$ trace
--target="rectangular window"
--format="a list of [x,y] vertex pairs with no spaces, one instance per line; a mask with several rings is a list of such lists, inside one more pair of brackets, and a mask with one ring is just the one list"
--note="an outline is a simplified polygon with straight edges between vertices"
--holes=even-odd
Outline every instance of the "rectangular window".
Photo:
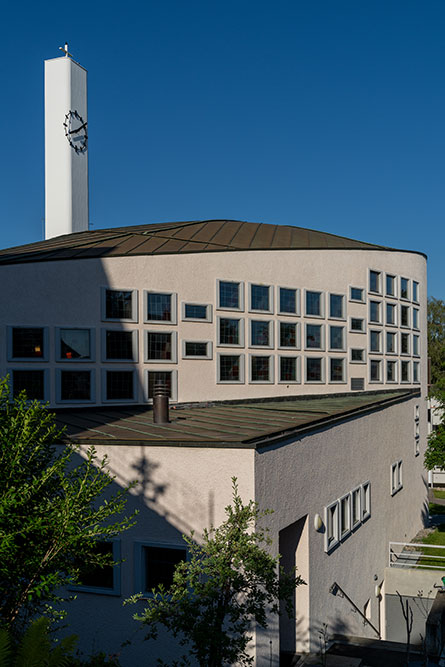
[[407,306],[401,305],[400,307],[401,321],[401,326],[406,327],[410,326],[409,325],[409,307]]
[[386,332],[386,353],[389,354],[394,354],[397,352],[396,339],[396,333],[394,332]]
[[409,280],[403,277],[399,280],[401,280],[401,284],[400,297],[403,299],[409,299]]
[[324,381],[323,376],[322,358],[306,357],[306,382],[310,383],[315,382],[319,383]]
[[361,498],[362,520],[363,521],[370,517],[371,513],[371,485],[369,481],[361,484],[361,492],[362,490]]
[[396,305],[394,304],[386,303],[386,324],[389,325],[395,325],[396,323]]
[[119,371],[106,371],[106,400],[134,400],[134,371],[121,370]]
[[136,357],[134,348],[135,336],[136,332],[129,331],[105,330],[105,360],[124,360],[135,361]]
[[212,345],[210,341],[183,341],[183,358],[208,359],[212,359]]
[[395,291],[396,281],[395,276],[387,274],[386,277],[386,295],[389,296],[395,296]]
[[172,362],[176,362],[176,336],[171,332],[160,332],[146,331],[146,356],[145,361]]
[[171,400],[176,400],[177,389],[176,388],[176,382],[174,385],[174,372],[170,371],[148,371],[147,376],[147,393],[148,399],[152,399],[154,394],[154,389],[157,384],[163,384],[167,390],[167,394]]
[[181,562],[186,561],[187,555],[186,549],[179,547],[175,548],[155,546],[143,546],[142,551],[143,555],[142,559],[143,563],[143,591],[147,593],[161,585],[167,590],[173,583],[173,576],[176,566]]
[[323,349],[324,345],[323,344],[322,336],[323,332],[322,325],[306,324],[306,348],[311,349]]
[[344,332],[344,327],[338,326],[329,326],[329,342],[331,350],[344,350],[345,348],[344,337],[345,339]]
[[325,523],[326,527],[325,542],[325,551],[329,552],[332,548],[338,544],[340,535],[339,524],[339,502],[336,501],[325,508]]
[[312,316],[321,317],[323,316],[322,299],[322,293],[313,291],[306,291],[306,316]]
[[403,488],[402,469],[402,461],[400,460],[391,465],[391,495],[393,495],[399,491]]
[[348,493],[340,499],[340,538],[342,539],[348,535],[351,531],[351,494]]
[[408,361],[401,361],[401,382],[409,382],[410,380],[409,374],[410,366],[410,362]]
[[381,323],[381,303],[376,301],[370,301],[370,322],[377,323]]
[[415,308],[413,308],[412,313],[413,323],[412,325],[414,329],[419,329],[419,310]]
[[294,383],[299,382],[299,376],[297,363],[298,361],[297,357],[279,357],[279,382],[284,383]]
[[419,302],[419,283],[415,281],[413,281],[412,284],[412,300],[417,303]]
[[272,292],[270,286],[252,284],[250,287],[250,310],[268,312],[272,312]]
[[21,391],[25,391],[26,395],[29,400],[45,400],[45,370],[12,370],[12,391],[14,396],[18,396]]
[[337,294],[329,294],[329,318],[344,319],[344,296]]
[[345,382],[345,375],[344,368],[345,366],[343,358],[329,358],[330,376],[330,382]]
[[370,270],[369,279],[369,291],[372,292],[377,293],[381,293],[381,273],[376,271]]
[[279,310],[280,314],[286,314],[299,315],[299,303],[298,294],[296,289],[286,288],[279,287]]
[[151,292],[145,291],[145,297],[146,303],[145,322],[169,322],[176,325],[176,294],[169,293]]
[[370,382],[381,382],[381,361],[379,360],[371,360],[370,363]]
[[297,338],[297,323],[279,322],[279,346],[283,348],[296,348],[299,346],[299,342]]
[[103,320],[115,320],[137,322],[137,290],[115,290],[106,288],[102,288],[102,296]]
[[10,327],[12,341],[10,359],[35,359],[41,361],[45,361],[47,356],[45,331],[43,327]]
[[251,382],[268,383],[273,381],[271,370],[271,357],[265,356],[250,356],[251,364],[251,373],[250,380]]
[[79,360],[77,361],[92,360],[91,329],[58,328],[58,360]]
[[375,353],[376,352],[381,352],[381,331],[371,330],[370,333],[370,351]]
[[212,310],[211,305],[207,304],[184,303],[183,301],[182,306],[182,319],[189,321],[199,321],[212,322]]
[[350,287],[350,299],[351,301],[355,301],[363,303],[364,301],[364,289],[356,287]]
[[219,323],[218,330],[219,334],[218,343],[220,345],[235,346],[239,346],[243,344],[242,327],[243,320],[237,319],[219,318]]
[[243,310],[244,306],[242,299],[241,283],[237,282],[222,281],[218,281],[218,307],[222,309],[237,310]]
[[386,382],[396,382],[397,378],[396,373],[397,366],[397,362],[395,361],[387,361],[386,364]]
[[356,487],[351,493],[351,501],[352,529],[358,526],[361,522],[361,491],[360,487]]
[[416,383],[420,382],[420,377],[419,372],[420,374],[419,368],[420,370],[420,364],[418,361],[414,361],[413,364],[413,382]]
[[60,373],[60,401],[91,401],[91,371],[87,370],[83,371],[75,370],[62,370]]
[[251,336],[250,341],[250,345],[256,347],[272,347],[273,343],[271,331],[272,322],[268,321],[256,320],[250,320],[250,332]]
[[364,363],[365,361],[365,350],[362,348],[351,348],[351,363]]
[[350,323],[350,330],[353,332],[364,332],[364,319],[360,318],[351,318]]
[[218,377],[218,382],[236,383],[240,383],[244,382],[244,355],[223,355],[219,355],[218,370],[219,370]]
[[401,354],[409,354],[410,352],[409,339],[410,341],[410,335],[406,333],[402,333],[400,334],[401,338]]

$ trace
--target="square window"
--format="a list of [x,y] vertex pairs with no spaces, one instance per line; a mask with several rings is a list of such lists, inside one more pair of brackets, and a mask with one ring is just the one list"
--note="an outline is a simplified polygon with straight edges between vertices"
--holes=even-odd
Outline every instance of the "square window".
[[371,360],[370,363],[370,382],[381,382],[381,361],[379,360]]
[[356,487],[351,493],[351,509],[352,529],[358,526],[361,522],[361,491],[360,487]]
[[173,584],[173,576],[176,566],[187,559],[187,553],[185,548],[177,547],[143,546],[142,551],[143,584],[142,588],[145,593],[148,593],[162,584],[167,589]]
[[[79,584],[71,588],[77,590],[112,595],[120,595],[120,564],[112,565],[92,565],[86,566],[84,562],[79,558],[77,565],[79,569]],[[116,540],[110,541],[96,541],[95,550],[98,557],[111,557],[115,562],[120,560],[120,543]]]
[[76,401],[87,402],[91,401],[91,395],[92,391],[91,382],[91,371],[87,370],[60,370],[60,401],[65,401],[72,402]]
[[270,286],[251,284],[250,287],[250,310],[256,311],[271,312],[272,310],[272,306],[271,302],[272,298],[272,294]]
[[306,324],[306,348],[311,349],[323,349],[324,345],[323,346],[324,341],[322,340],[323,332],[322,325]]
[[222,309],[237,310],[244,310],[244,305],[242,299],[241,283],[228,281],[217,281],[218,307]]
[[403,299],[409,299],[409,280],[403,277],[400,279],[401,283],[400,297]]
[[279,322],[279,346],[283,348],[295,348],[299,347],[299,343],[297,335],[297,323]]
[[396,370],[397,368],[397,362],[395,361],[387,361],[386,364],[386,382],[396,382],[397,380]]
[[149,400],[153,399],[155,386],[159,383],[165,385],[168,397],[172,400],[177,400],[176,373],[175,371],[147,371],[147,396]]
[[218,360],[218,382],[237,383],[244,383],[244,355],[226,355],[220,354]]
[[18,359],[25,359],[43,361],[47,361],[47,333],[43,327],[8,327],[10,335],[10,353],[9,357],[11,360]]
[[329,362],[330,370],[330,382],[344,382],[345,380],[344,366],[345,366],[343,358],[330,358]]
[[344,319],[344,296],[337,294],[329,294],[329,318]]
[[250,320],[250,335],[251,333],[250,345],[256,347],[272,347],[273,344],[271,332],[271,327],[272,323],[270,321],[254,320]]
[[417,303],[419,302],[419,283],[415,281],[413,281],[412,284],[412,300]]
[[401,354],[409,354],[410,352],[409,340],[410,338],[409,334],[405,333],[401,333]]
[[321,317],[323,316],[322,297],[322,293],[313,291],[306,291],[306,316],[312,316]]
[[137,290],[115,290],[106,288],[102,288],[102,320],[115,320],[137,322]]
[[204,304],[186,303],[182,302],[182,319],[188,321],[195,321],[212,322],[212,308],[210,304]]
[[365,350],[362,348],[351,348],[351,363],[364,363],[365,361]]
[[298,358],[296,357],[285,357],[281,356],[279,359],[279,382],[284,383],[295,383],[300,381],[299,377]]
[[386,353],[389,354],[394,354],[397,352],[396,339],[396,333],[394,332],[386,332]]
[[105,330],[104,334],[105,336],[105,360],[118,361],[118,360],[133,361],[137,360],[137,356],[134,349],[137,332],[135,331],[109,330]]
[[151,292],[145,291],[145,306],[146,304],[145,319],[146,322],[169,322],[176,325],[176,294],[171,293]]
[[386,303],[386,324],[389,325],[395,325],[396,323],[396,305],[394,304]]
[[106,400],[134,400],[135,396],[134,383],[134,371],[120,370],[118,371],[106,371]]
[[251,362],[251,375],[250,380],[251,382],[266,383],[272,382],[273,380],[271,369],[271,357],[267,356],[253,356],[253,354],[250,358]]
[[183,341],[183,358],[208,359],[212,359],[212,343],[209,341]]
[[340,499],[340,539],[342,539],[348,535],[351,531],[351,494],[349,493]]
[[344,337],[345,339],[344,332],[344,327],[340,326],[329,326],[329,342],[331,350],[345,350]]
[[370,333],[370,351],[375,353],[376,352],[381,352],[381,331],[371,330]]
[[406,327],[410,326],[409,325],[409,307],[407,306],[401,305],[400,307],[401,321],[401,326]]
[[239,346],[243,345],[243,320],[227,318],[218,318],[218,345]]
[[45,370],[26,370],[12,370],[12,390],[13,396],[18,396],[21,391],[25,391],[26,395],[29,400],[45,400]]
[[322,362],[324,361],[320,358],[310,357],[306,357],[306,382],[310,383],[315,382],[319,383],[324,381],[323,378],[323,367]]
[[299,295],[296,289],[287,288],[279,287],[279,312],[284,314],[299,315]]
[[364,289],[356,287],[350,287],[350,299],[351,301],[355,301],[363,303],[365,299],[364,296]]
[[396,279],[394,275],[391,275],[387,274],[386,277],[386,295],[389,296],[395,296],[396,283]]
[[145,361],[167,362],[176,363],[177,358],[176,351],[176,332],[164,332],[146,331],[146,356]]
[[350,324],[350,328],[351,332],[364,332],[364,319],[360,318],[351,318]]
[[81,361],[93,359],[92,350],[91,333],[91,329],[57,328],[56,333],[58,343],[57,356],[58,360],[68,361],[73,360]]
[[409,382],[410,380],[410,362],[408,361],[401,361],[401,382]]
[[377,323],[381,323],[381,303],[376,301],[370,301],[370,322]]
[[336,501],[325,508],[325,524],[326,528],[325,539],[325,551],[328,552],[339,542],[340,531],[339,522],[339,502]]
[[381,293],[381,273],[376,271],[370,270],[369,279],[369,290],[370,292]]

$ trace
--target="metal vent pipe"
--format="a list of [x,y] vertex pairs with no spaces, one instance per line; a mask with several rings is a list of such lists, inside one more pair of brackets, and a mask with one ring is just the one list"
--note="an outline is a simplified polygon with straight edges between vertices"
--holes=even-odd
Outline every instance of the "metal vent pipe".
[[169,423],[169,403],[168,388],[166,384],[160,380],[154,383],[153,398],[153,422],[159,424],[164,424]]

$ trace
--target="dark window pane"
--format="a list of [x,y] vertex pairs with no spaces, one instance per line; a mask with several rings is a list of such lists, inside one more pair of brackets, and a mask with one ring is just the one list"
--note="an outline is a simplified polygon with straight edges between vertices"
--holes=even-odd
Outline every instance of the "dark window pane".
[[307,291],[306,294],[306,314],[309,315],[322,316],[321,309],[321,293],[317,292]]
[[370,304],[370,321],[375,322],[380,322],[380,304],[379,302],[371,301]]
[[370,271],[370,288],[369,286],[370,291],[375,292],[380,292],[380,273],[375,271]]
[[171,294],[147,293],[147,320],[164,321],[171,321],[172,317],[171,302]]
[[401,326],[408,326],[409,324],[409,307],[407,306],[401,306]]
[[219,286],[219,304],[221,308],[228,308],[237,309],[240,307],[239,292],[240,283],[226,282],[220,281]]
[[293,357],[280,357],[280,380],[283,382],[295,382],[297,379],[297,372],[296,374],[297,367],[296,363],[297,359]]
[[401,378],[402,382],[408,382],[409,380],[409,362],[407,361],[402,361],[401,364]]
[[12,356],[15,358],[40,358],[44,356],[44,341],[43,328],[18,328],[14,327],[12,330]]
[[307,381],[322,381],[321,366],[321,358],[306,358],[306,373]]
[[363,361],[364,359],[364,350],[355,348],[351,349],[351,361]]
[[371,331],[370,334],[370,350],[374,352],[380,352],[380,332],[376,331]]
[[343,339],[344,339],[344,327],[330,326],[330,349],[343,349],[344,347]]
[[90,331],[87,329],[60,329],[60,357],[64,359],[88,359],[91,357],[90,346]]
[[[110,589],[114,589],[113,572],[113,565],[106,565],[101,567],[97,565],[84,565],[83,562],[80,566],[79,584],[88,587],[97,587]],[[109,542],[98,542],[95,548],[96,553],[100,556],[108,555],[112,557],[113,553],[113,545]]]
[[227,381],[229,382],[240,381],[241,378],[240,373],[240,356],[225,355],[221,355],[219,359],[220,371],[220,381]]
[[284,288],[280,288],[280,303],[279,307],[281,313],[296,313],[296,290]]
[[388,382],[392,382],[396,380],[395,374],[396,366],[396,362],[388,361],[387,364],[387,378],[386,378]]
[[159,333],[147,332],[147,351],[148,359],[153,360],[172,360],[172,333]]
[[176,564],[186,560],[186,550],[178,548],[147,547],[143,547],[144,563],[144,590],[149,591],[162,584],[165,588],[169,588],[173,582],[173,576]]
[[370,377],[371,381],[379,381],[380,379],[380,361],[371,360],[370,365]]
[[270,344],[269,331],[269,322],[251,320],[251,344],[258,346],[267,346]]
[[407,299],[409,295],[409,283],[408,279],[404,278],[401,278],[401,298],[403,298]]
[[413,301],[418,302],[419,298],[419,283],[415,281],[413,281],[412,288],[413,293],[412,297]]
[[207,306],[203,305],[185,304],[185,318],[190,319],[203,319],[203,320],[207,319]]
[[172,371],[150,371],[148,374],[148,397],[153,399],[154,389],[156,383],[161,383],[166,385],[169,398],[172,398]]
[[343,296],[339,295],[331,294],[330,297],[330,317],[337,318],[343,318]]
[[387,295],[392,296],[395,294],[395,280],[394,276],[387,275],[386,278],[386,291]]
[[408,354],[409,352],[409,334],[403,334],[402,332],[401,337],[401,353],[404,354]]
[[296,328],[296,324],[280,322],[280,347],[297,347]]
[[395,306],[392,304],[386,304],[386,318],[387,324],[395,324]]
[[363,289],[354,287],[351,287],[350,296],[351,300],[363,301]]
[[90,400],[91,394],[91,375],[90,371],[61,371],[61,400]]
[[207,356],[207,342],[185,342],[185,356]]
[[394,353],[395,351],[395,334],[393,333],[387,332],[386,337],[387,354],[388,353]]
[[321,348],[321,325],[312,325],[308,324],[306,327],[306,347],[311,348]]
[[44,400],[44,370],[15,370],[12,372],[13,388],[13,393],[16,397],[21,391],[25,391],[28,399]]
[[261,357],[253,356],[251,359],[251,377],[252,381],[269,381],[270,378],[269,373],[269,357]]
[[107,399],[112,400],[133,399],[134,395],[133,384],[133,371],[107,371]]
[[132,332],[122,331],[106,331],[106,359],[133,359],[133,348],[132,339],[133,335]]
[[235,345],[239,345],[239,334],[240,320],[234,319],[221,318],[219,327],[220,329],[220,344]]
[[359,318],[351,318],[351,330],[356,331],[363,331],[364,322],[363,319]]
[[132,319],[133,315],[132,302],[132,291],[124,291],[106,290],[106,318],[111,319]]
[[265,286],[257,285],[251,285],[251,308],[254,310],[262,310],[269,311],[269,287]]
[[344,377],[343,372],[343,367],[344,367],[342,359],[330,359],[330,379],[332,382],[339,381],[343,381]]

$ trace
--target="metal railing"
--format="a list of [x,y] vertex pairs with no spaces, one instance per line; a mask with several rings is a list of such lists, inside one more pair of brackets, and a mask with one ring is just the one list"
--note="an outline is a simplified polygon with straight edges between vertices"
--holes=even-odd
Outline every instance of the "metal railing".
[[[419,543],[393,542],[389,542],[389,567],[445,570],[445,546]],[[429,550],[439,550],[437,554]]]

